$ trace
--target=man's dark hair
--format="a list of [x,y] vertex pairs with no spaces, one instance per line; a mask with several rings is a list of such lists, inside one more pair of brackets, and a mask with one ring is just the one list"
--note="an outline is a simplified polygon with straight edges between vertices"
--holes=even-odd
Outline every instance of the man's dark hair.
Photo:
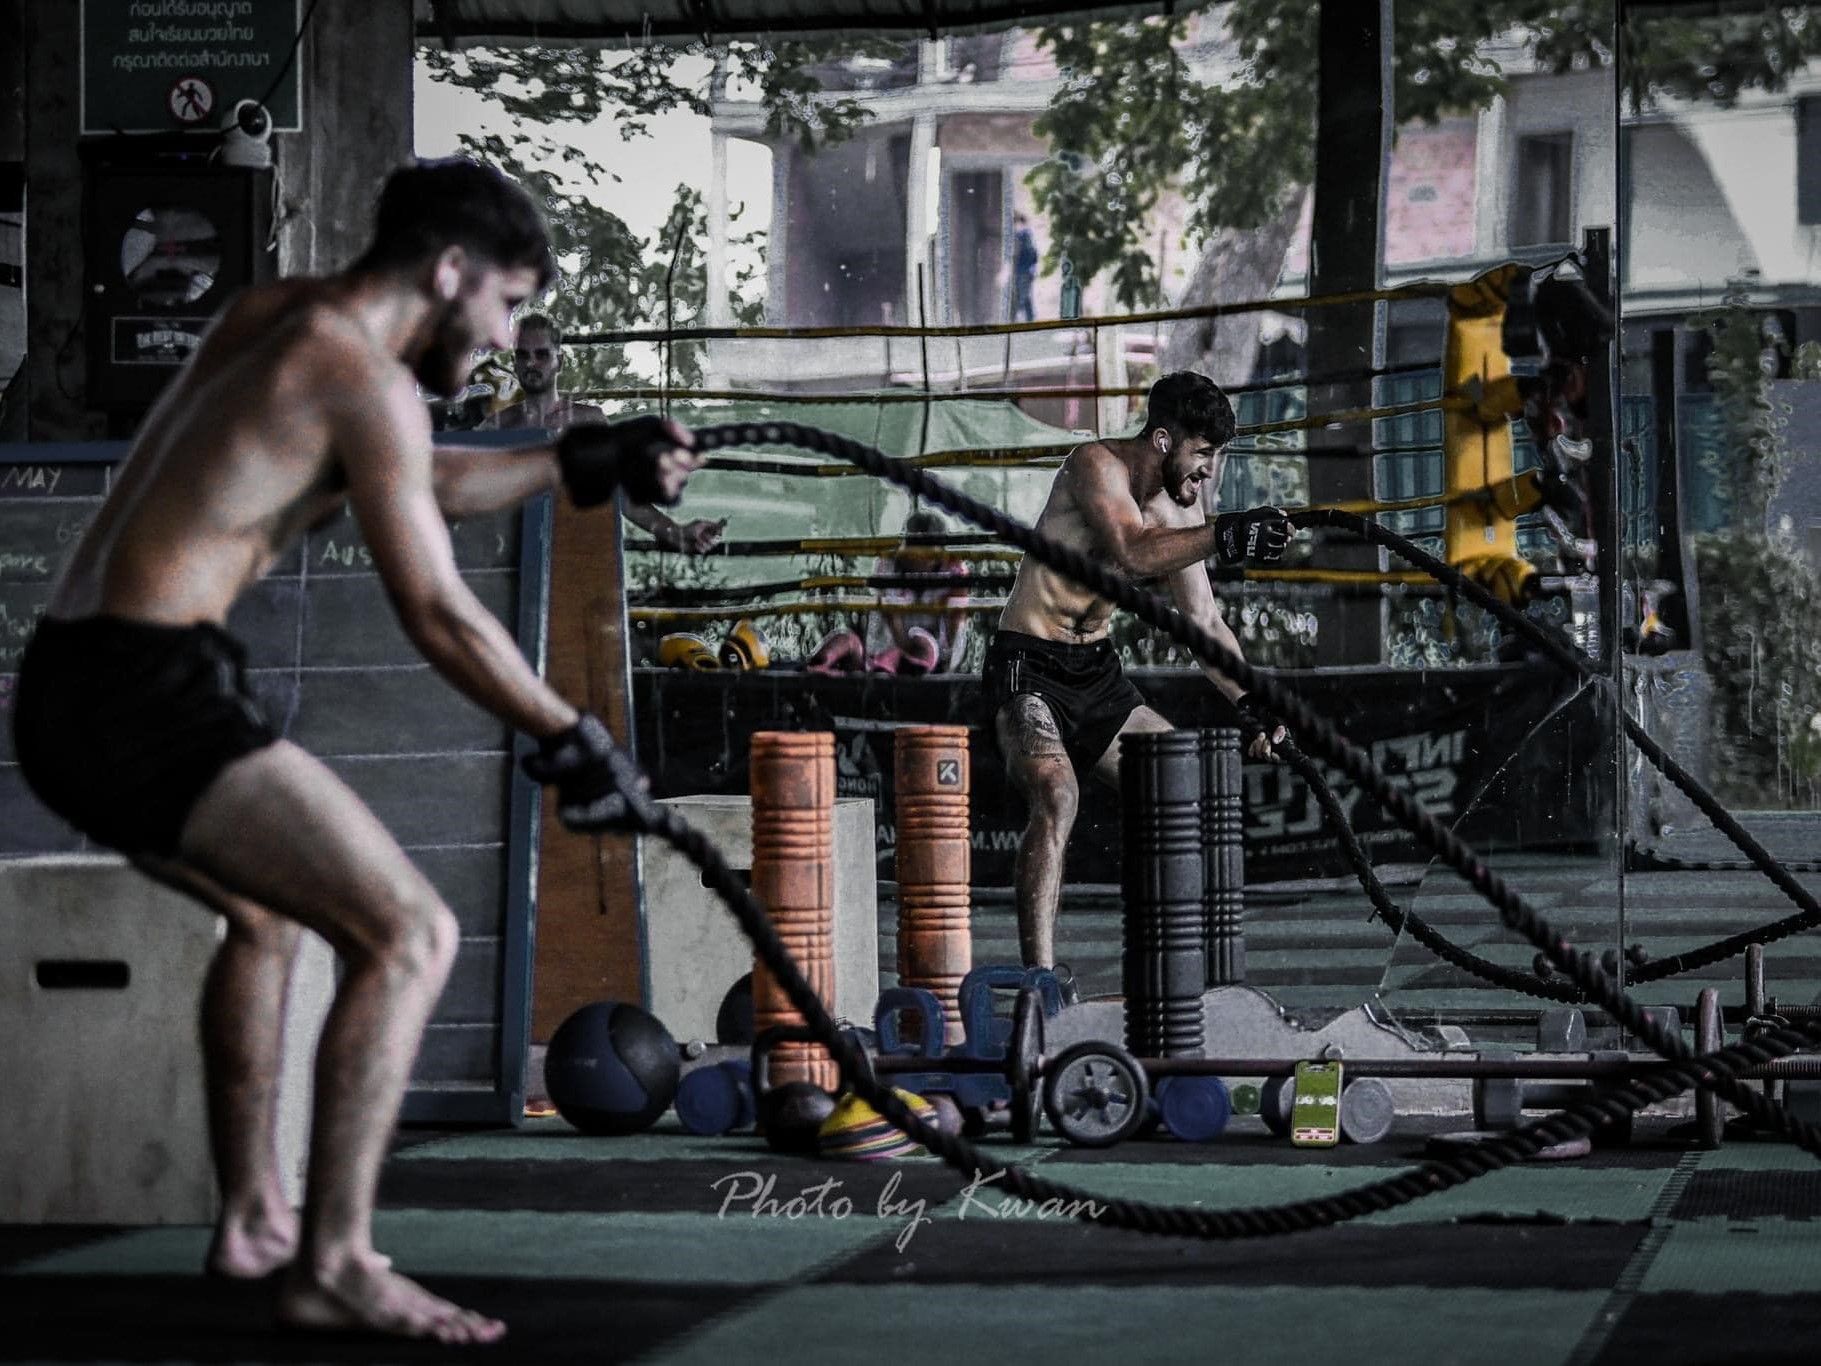
[[1179,371],[1164,376],[1156,381],[1148,393],[1146,414],[1139,436],[1148,437],[1161,426],[1177,437],[1200,436],[1218,449],[1233,440],[1236,423],[1231,403],[1219,386],[1206,376],[1192,371]]
[[515,339],[522,338],[527,331],[542,331],[548,335],[553,347],[560,348],[563,340],[562,328],[549,316],[540,312],[532,312],[523,315],[518,319],[515,330]]
[[941,517],[933,512],[921,510],[912,513],[907,517],[904,527],[905,536],[918,535],[934,535],[943,533],[948,529]]
[[393,172],[381,190],[372,243],[353,268],[359,272],[413,268],[451,246],[460,246],[470,254],[499,267],[529,267],[537,270],[540,291],[556,277],[556,266],[542,212],[523,187],[497,169],[471,159],[454,157],[417,162]]

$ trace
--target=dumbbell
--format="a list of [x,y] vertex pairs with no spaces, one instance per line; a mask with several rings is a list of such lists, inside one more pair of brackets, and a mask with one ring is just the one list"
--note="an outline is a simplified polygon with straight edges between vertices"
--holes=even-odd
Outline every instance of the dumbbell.
[[[1586,1082],[1552,1083],[1528,1082],[1514,1078],[1481,1078],[1474,1078],[1471,1088],[1475,1128],[1485,1131],[1504,1131],[1521,1127],[1525,1110],[1560,1110],[1589,1099],[1595,1084]],[[1607,1122],[1594,1131],[1595,1142],[1612,1146],[1628,1144],[1632,1139],[1633,1116],[1628,1112],[1623,1119]],[[1626,1062],[1630,1056],[1621,1050],[1592,1053],[1595,1062]]]
[[1153,1091],[1153,1105],[1161,1122],[1176,1139],[1187,1142],[1210,1142],[1224,1132],[1234,1111],[1231,1096],[1225,1082],[1216,1077],[1179,1075],[1160,1078]]
[[747,1059],[736,1059],[697,1068],[684,1076],[678,1088],[674,1103],[678,1119],[687,1131],[700,1136],[719,1136],[747,1129],[755,1123],[756,1109],[751,1079],[751,1065]]
[[1587,1034],[1585,1016],[1580,1009],[1573,1007],[1559,1007],[1542,1010],[1538,1015],[1536,1050],[1543,1053],[1577,1053],[1585,1051]]

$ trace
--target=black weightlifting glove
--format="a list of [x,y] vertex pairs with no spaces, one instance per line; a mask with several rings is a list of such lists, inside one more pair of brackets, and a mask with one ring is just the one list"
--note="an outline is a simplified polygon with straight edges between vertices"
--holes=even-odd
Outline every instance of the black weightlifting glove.
[[1242,738],[1241,742],[1242,752],[1250,750],[1254,741],[1262,735],[1269,743],[1276,745],[1290,742],[1288,728],[1261,700],[1248,693],[1242,695],[1233,702],[1238,713]]
[[1280,559],[1292,538],[1294,529],[1285,513],[1276,507],[1264,506],[1243,511],[1223,514],[1215,518],[1217,559],[1224,565],[1242,564],[1248,560],[1271,562]]
[[680,425],[655,416],[647,415],[614,423],[579,423],[565,430],[555,447],[566,489],[577,508],[592,507],[611,500],[617,489],[624,489],[629,499],[644,504],[671,506],[677,502],[682,490],[666,491],[660,472],[660,459],[673,448],[692,449],[694,439]]
[[626,793],[643,794],[646,784],[632,758],[616,744],[599,716],[584,712],[573,726],[540,742],[537,750],[522,759],[524,771],[536,782],[557,788],[559,820],[571,831],[586,832],[632,828],[632,805]]

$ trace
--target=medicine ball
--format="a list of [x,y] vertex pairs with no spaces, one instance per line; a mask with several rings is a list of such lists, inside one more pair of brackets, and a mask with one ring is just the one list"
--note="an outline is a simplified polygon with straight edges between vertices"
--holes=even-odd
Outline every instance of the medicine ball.
[[604,1000],[582,1007],[565,1020],[551,1039],[545,1061],[546,1090],[559,1113],[578,1130],[591,1135],[626,1135],[647,1129],[670,1105],[677,1089],[680,1067],[678,1048],[672,1036],[658,1020],[635,1005]]
[[727,990],[717,1011],[716,1024],[716,1042],[725,1045],[750,1045],[756,1036],[754,1013],[753,979],[750,972],[741,977]]

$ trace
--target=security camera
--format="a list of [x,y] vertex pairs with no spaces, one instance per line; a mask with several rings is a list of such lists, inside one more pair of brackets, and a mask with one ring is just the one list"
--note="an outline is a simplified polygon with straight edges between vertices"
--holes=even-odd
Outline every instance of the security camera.
[[220,161],[225,165],[248,168],[266,168],[272,166],[272,155],[269,143],[272,131],[272,121],[269,111],[257,100],[243,99],[236,103],[223,122]]

